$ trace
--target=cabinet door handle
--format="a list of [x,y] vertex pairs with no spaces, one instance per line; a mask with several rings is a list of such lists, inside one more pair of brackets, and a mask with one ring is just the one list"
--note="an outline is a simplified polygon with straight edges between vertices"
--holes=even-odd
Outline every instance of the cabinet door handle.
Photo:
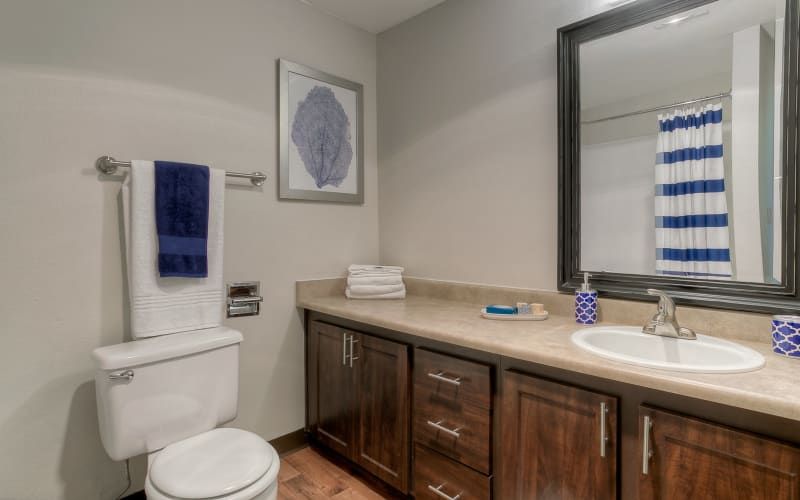
[[651,448],[650,432],[652,427],[652,420],[650,416],[643,416],[643,441],[642,448],[643,452],[642,459],[642,472],[645,476],[649,474],[649,461],[653,455]]
[[446,433],[456,438],[460,438],[460,428],[452,429],[446,427],[441,424],[446,421],[443,419],[436,422],[433,422],[429,420],[427,422],[428,425],[433,427],[438,430]]
[[442,491],[442,490],[446,483],[442,483],[437,487],[432,486],[434,485],[428,484],[428,489],[438,496],[447,500],[458,500],[461,496],[462,492],[454,496],[451,496]]
[[343,331],[343,335],[342,356],[342,362],[343,366],[347,366],[347,333]]
[[354,340],[354,335],[350,335],[350,354],[349,356],[350,360],[349,365],[352,369],[353,365],[353,361],[359,359],[359,357],[354,356],[354,343],[359,342],[359,340],[355,339]]
[[437,373],[429,372],[427,375],[430,377],[442,382],[448,383],[453,385],[460,386],[461,381],[460,377],[451,378],[444,376],[444,371],[438,371]]
[[607,403],[601,401],[600,406],[600,457],[605,458],[606,456],[606,450],[609,439],[607,432],[607,415],[609,410]]

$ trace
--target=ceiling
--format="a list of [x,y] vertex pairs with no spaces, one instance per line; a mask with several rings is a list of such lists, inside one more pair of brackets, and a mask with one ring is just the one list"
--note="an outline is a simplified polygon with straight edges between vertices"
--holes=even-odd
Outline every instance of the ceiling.
[[696,18],[665,28],[657,29],[664,21],[653,22],[584,44],[580,46],[581,106],[585,108],[621,101],[660,89],[718,74],[731,72],[733,33],[750,26],[774,24],[776,18],[783,17],[784,0],[720,0],[666,19],[676,19],[687,14],[698,14]]
[[443,2],[445,0],[299,0],[302,2],[317,8],[349,24],[356,26],[374,34],[382,32]]

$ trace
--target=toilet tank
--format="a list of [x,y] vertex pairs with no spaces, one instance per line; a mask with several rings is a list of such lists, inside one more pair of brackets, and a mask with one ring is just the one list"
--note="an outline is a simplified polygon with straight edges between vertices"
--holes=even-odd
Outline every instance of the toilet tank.
[[214,328],[167,335],[102,347],[94,350],[96,394],[101,440],[109,456],[116,461],[161,449],[170,444],[212,429],[235,418],[237,413],[239,369],[239,345],[242,340],[241,332],[225,327]]

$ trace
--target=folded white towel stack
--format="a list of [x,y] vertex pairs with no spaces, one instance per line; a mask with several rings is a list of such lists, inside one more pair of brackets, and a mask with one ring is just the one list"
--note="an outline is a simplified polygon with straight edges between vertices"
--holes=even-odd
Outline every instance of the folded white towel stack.
[[208,235],[207,243],[208,261],[208,278],[195,278],[159,277],[157,262],[157,237],[155,223],[154,163],[150,161],[134,161],[122,187],[127,267],[130,294],[132,335],[134,339],[218,326],[222,323],[225,297],[224,293],[222,269],[225,171],[210,168]]
[[402,278],[403,267],[368,265],[351,265],[348,269],[347,287],[345,293],[347,298],[352,299],[400,299],[405,298],[406,291]]

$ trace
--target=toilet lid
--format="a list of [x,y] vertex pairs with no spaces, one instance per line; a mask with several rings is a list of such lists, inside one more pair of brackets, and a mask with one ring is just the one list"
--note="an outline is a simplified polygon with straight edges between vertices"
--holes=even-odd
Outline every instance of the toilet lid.
[[218,428],[167,446],[155,458],[150,468],[149,475],[151,482],[157,489],[170,496],[188,499],[197,499],[215,497],[229,494],[247,487],[265,474],[272,464],[273,458],[270,445],[257,435],[243,430],[230,428]]

